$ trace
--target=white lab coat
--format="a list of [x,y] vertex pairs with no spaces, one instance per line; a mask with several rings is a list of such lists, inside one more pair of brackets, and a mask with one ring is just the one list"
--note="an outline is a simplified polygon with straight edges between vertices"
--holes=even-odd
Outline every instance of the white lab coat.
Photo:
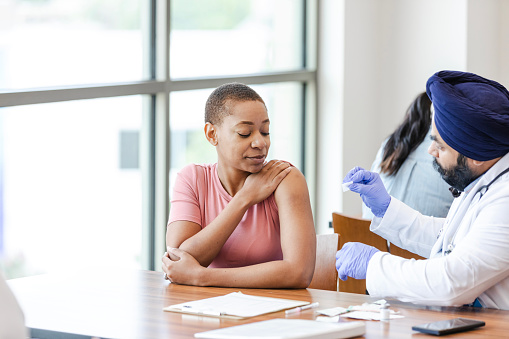
[[20,307],[2,275],[0,273],[0,339],[26,339],[29,335],[24,323],[24,316]]
[[369,262],[367,273],[367,289],[371,296],[376,297],[394,298],[403,301],[429,305],[456,306],[471,303],[478,297],[483,307],[509,310],[509,172],[503,175],[491,185],[481,199],[477,189],[487,184],[509,166],[509,152],[486,172],[468,192],[463,192],[460,197],[455,199],[446,218],[436,218],[424,216],[393,198],[383,218],[374,218],[371,225],[372,231],[399,246],[430,259],[424,260],[404,259],[385,252],[377,252]]

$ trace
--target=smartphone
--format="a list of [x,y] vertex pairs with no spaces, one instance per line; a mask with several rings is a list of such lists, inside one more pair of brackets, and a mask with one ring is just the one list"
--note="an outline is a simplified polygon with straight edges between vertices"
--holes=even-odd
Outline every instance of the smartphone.
[[485,322],[477,320],[462,318],[454,318],[454,319],[439,321],[420,325],[412,327],[412,331],[413,330],[425,333],[439,336],[453,333],[465,331],[476,328],[481,326],[485,326]]

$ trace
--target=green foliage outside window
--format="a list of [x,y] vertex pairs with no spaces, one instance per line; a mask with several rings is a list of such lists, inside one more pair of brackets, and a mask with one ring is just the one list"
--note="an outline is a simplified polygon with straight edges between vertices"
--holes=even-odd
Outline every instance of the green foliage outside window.
[[217,0],[213,1],[207,0],[173,0],[171,3],[171,15],[172,29],[181,30],[226,30],[231,29],[239,25],[249,13],[250,9],[250,1],[240,0]]

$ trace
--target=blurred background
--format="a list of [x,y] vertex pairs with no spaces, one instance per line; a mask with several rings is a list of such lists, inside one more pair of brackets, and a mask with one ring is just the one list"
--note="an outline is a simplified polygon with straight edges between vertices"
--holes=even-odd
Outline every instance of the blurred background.
[[285,0],[0,0],[0,269],[8,279],[84,266],[118,266],[159,270],[172,185],[176,173],[186,164],[216,162],[214,149],[203,136],[204,101],[215,87],[234,80],[251,85],[265,100],[271,121],[271,158],[289,160],[305,174],[309,186],[317,233],[328,233],[332,211],[361,215],[360,199],[352,193],[342,193],[340,184],[347,171],[356,165],[370,167],[380,144],[399,122],[412,98],[424,89],[427,78],[442,69],[470,71],[509,85],[509,22],[509,2],[502,0]]

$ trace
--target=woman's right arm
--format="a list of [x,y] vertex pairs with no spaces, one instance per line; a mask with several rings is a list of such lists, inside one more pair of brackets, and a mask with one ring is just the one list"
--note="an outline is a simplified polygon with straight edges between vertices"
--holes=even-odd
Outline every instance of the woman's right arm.
[[[202,229],[200,225],[196,223],[188,221],[175,221],[169,224],[167,228],[166,239],[167,246],[181,249],[192,255],[202,266],[206,267],[212,262],[235,229],[243,217],[249,207],[265,199],[272,194],[282,180],[289,172],[291,167],[288,163],[279,161],[272,160],[259,172],[248,176],[243,187],[232,199],[225,208],[212,222]],[[173,205],[172,208],[179,208]]]
[[[174,248],[180,248],[193,256],[202,266],[207,267],[217,255],[229,237],[233,232],[249,207],[248,203],[239,198],[234,197],[222,212],[208,225],[202,229],[200,225],[189,221],[175,221],[167,226],[166,241],[167,246]],[[177,258],[176,258],[170,258],[177,261]]]

